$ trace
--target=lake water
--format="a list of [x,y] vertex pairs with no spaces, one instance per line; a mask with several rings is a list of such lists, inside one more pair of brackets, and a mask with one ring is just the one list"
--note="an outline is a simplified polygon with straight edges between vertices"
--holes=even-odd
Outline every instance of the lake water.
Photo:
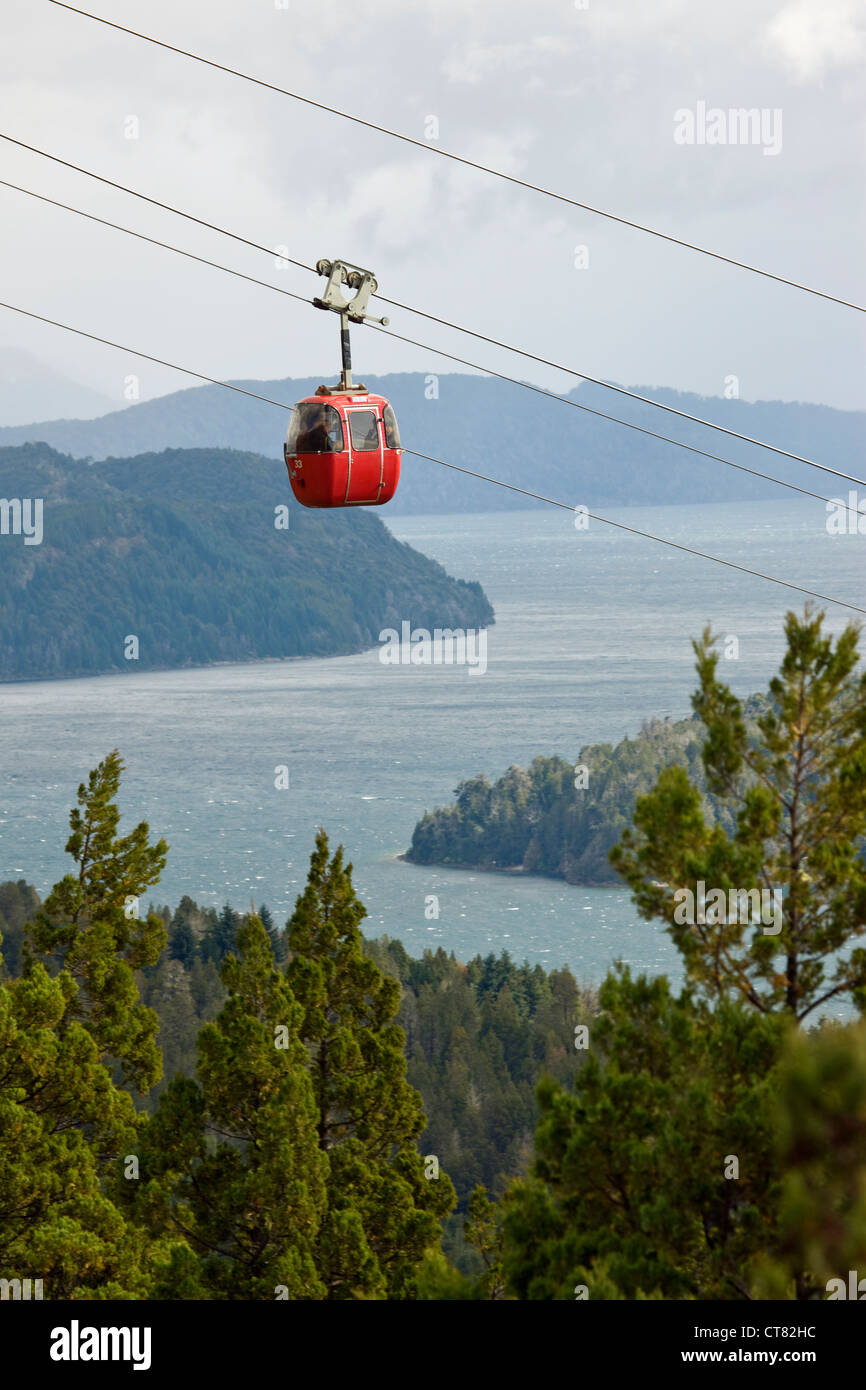
[[[805,599],[777,586],[592,522],[587,532],[576,531],[569,513],[531,511],[467,516],[397,517],[387,523],[395,535],[442,562],[453,576],[480,579],[496,610],[483,675],[448,666],[385,667],[377,649],[351,657],[205,668],[114,676],[0,686],[0,879],[25,877],[44,893],[66,869],[67,815],[78,784],[101,757],[118,746],[128,766],[121,793],[122,829],[143,818],[171,847],[167,869],[153,900],[174,905],[185,892],[205,905],[266,903],[282,922],[304,884],[315,828],[324,824],[333,844],[343,841],[369,915],[366,932],[400,938],[412,955],[440,944],[460,958],[502,949],[550,968],[568,962],[582,984],[598,983],[614,958],[679,977],[678,958],[662,929],[637,917],[626,890],[571,887],[555,881],[414,867],[398,860],[422,811],[449,802],[459,779],[484,771],[492,777],[539,754],[576,758],[582,744],[634,735],[645,716],[686,716],[694,680],[692,641],[706,623],[739,641],[739,658],[723,662],[723,674],[740,696],[764,688],[783,651],[782,616]],[[866,607],[866,536],[827,536],[823,503],[797,499],[775,503],[625,509],[609,513],[617,520]],[[835,632],[853,615],[828,604],[828,627]],[[425,920],[425,897],[439,897],[439,920]],[[275,767],[289,768],[289,789],[275,789]]]

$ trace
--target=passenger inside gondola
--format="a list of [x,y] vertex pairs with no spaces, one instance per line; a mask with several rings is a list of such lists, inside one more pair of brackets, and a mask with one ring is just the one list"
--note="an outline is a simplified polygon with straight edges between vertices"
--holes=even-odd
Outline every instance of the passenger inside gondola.
[[[324,405],[301,405],[296,408],[298,418],[292,422],[294,427],[290,432],[289,451],[299,453],[322,453],[342,450],[343,444],[342,429],[338,412],[331,407]],[[290,437],[295,434],[294,442]]]

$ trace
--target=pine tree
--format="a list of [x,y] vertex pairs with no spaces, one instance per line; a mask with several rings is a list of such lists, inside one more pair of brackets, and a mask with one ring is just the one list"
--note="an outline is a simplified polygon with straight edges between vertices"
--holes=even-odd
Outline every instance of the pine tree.
[[[528,1179],[515,1183],[506,1198],[504,1267],[510,1290],[523,1299],[571,1299],[582,1284],[593,1298],[697,1298],[816,1297],[829,1270],[841,1278],[866,1247],[862,1124],[866,1091],[862,1031],[829,1029],[814,1039],[797,1026],[826,1002],[848,996],[861,1008],[866,1000],[866,951],[851,944],[866,928],[866,673],[857,673],[857,629],[848,627],[835,642],[822,634],[823,614],[786,617],[787,652],[755,719],[717,676],[717,656],[709,629],[695,645],[699,683],[692,705],[707,729],[702,754],[708,792],[727,800],[734,812],[708,825],[701,794],[684,767],[669,767],[635,807],[635,826],[610,853],[645,918],[661,917],[685,960],[688,988],[675,1000],[665,979],[634,979],[622,968],[609,975],[599,994],[603,1012],[591,1027],[591,1045],[571,1095],[548,1079],[540,1085],[535,1165]],[[781,889],[781,931],[761,930],[778,922],[730,911],[731,892]],[[707,909],[690,920],[677,907],[701,880],[707,888]],[[711,890],[722,890],[727,910],[710,913]]]
[[779,1069],[779,1093],[774,1117],[780,1165],[784,1174],[779,1201],[779,1240],[759,1263],[756,1287],[764,1299],[866,1298],[866,1021],[845,1026],[833,1025],[811,1032],[796,1031],[788,1038]]
[[428,1177],[415,1143],[426,1125],[419,1094],[407,1083],[403,1032],[393,1021],[399,1006],[400,986],[364,955],[360,924],[366,913],[352,886],[352,864],[344,864],[341,846],[329,861],[328,838],[322,829],[317,835],[307,885],[288,924],[289,963],[286,977],[303,1011],[301,1036],[308,1049],[317,1116],[318,1144],[329,1160],[326,1215],[318,1235],[316,1265],[329,1299],[413,1297],[415,1273],[427,1249],[439,1240],[440,1220],[455,1204],[454,1188],[445,1173]]
[[120,1154],[134,1145],[137,1123],[131,1097],[114,1085],[88,1030],[75,1017],[76,985],[66,971],[52,979],[40,963],[35,963],[27,975],[0,986],[0,1227],[0,1269],[5,1277],[43,1279],[43,1299],[143,1296],[147,1284],[139,1264],[142,1248],[136,1232],[130,1231],[100,1183],[101,1155],[106,1151]]
[[180,961],[186,971],[190,969],[196,957],[196,940],[191,926],[188,921],[181,921],[170,928],[168,942],[168,953],[170,959]]
[[483,1262],[484,1272],[479,1281],[479,1287],[484,1297],[491,1300],[503,1299],[505,1289],[502,1269],[503,1235],[499,1222],[499,1212],[496,1204],[489,1199],[486,1188],[480,1184],[471,1195],[464,1224],[464,1236],[467,1242],[478,1254]]
[[15,978],[21,973],[22,953],[26,923],[35,915],[41,904],[36,890],[21,878],[16,882],[10,880],[0,884],[0,928],[2,932],[3,953],[0,968],[0,978]]
[[[866,708],[866,671],[858,672],[858,628],[850,624],[835,642],[822,634],[823,614],[807,609],[803,619],[789,612],[785,625],[787,648],[779,673],[770,683],[767,708],[750,732],[742,703],[717,677],[718,656],[709,628],[695,645],[699,686],[691,704],[708,730],[702,751],[708,791],[728,799],[737,812],[733,834],[706,822],[700,793],[681,766],[662,771],[652,793],[638,800],[634,820],[637,833],[627,831],[609,857],[630,885],[641,916],[662,919],[684,959],[690,981],[713,998],[738,996],[762,1012],[782,1010],[801,1021],[832,999],[849,995],[859,1007],[866,1005],[866,950],[859,946],[843,954],[854,938],[866,933]],[[714,920],[688,922],[681,890],[695,893],[700,881],[723,894],[729,909]],[[761,892],[779,894],[780,932],[773,921],[746,920],[742,909],[730,912],[731,893]]]
[[150,1259],[158,1253],[139,1231],[125,1223],[103,1181],[111,1163],[134,1149],[140,1124],[130,1094],[115,1084],[109,1064],[119,1057],[126,1073],[143,1090],[159,1077],[160,1062],[155,1043],[156,1016],[140,1003],[133,971],[155,960],[164,941],[164,923],[156,916],[140,921],[128,908],[159,876],[167,850],[163,842],[151,847],[144,823],[126,837],[116,836],[118,813],[114,801],[123,764],[115,751],[91,773],[70,816],[71,835],[66,846],[79,868],[56,885],[28,928],[24,975],[0,988],[0,1265],[21,1277],[42,1278],[45,1298],[146,1297]]
[[259,918],[250,916],[237,931],[237,955],[227,955],[220,972],[229,996],[216,1020],[200,1029],[196,1080],[177,1078],[168,1086],[144,1131],[140,1148],[140,1182],[128,1185],[127,1199],[137,1219],[148,1222],[153,1236],[167,1239],[172,1232],[194,1252],[194,1261],[181,1243],[158,1279],[156,1296],[165,1298],[314,1299],[325,1296],[312,1258],[323,1208],[328,1159],[318,1146],[315,1105],[305,1049],[297,1037],[303,1013],[274,962],[268,935]]
[[531,1176],[513,1183],[504,1201],[504,1268],[509,1290],[519,1299],[573,1301],[576,1286],[586,1285],[589,1298],[725,1299],[754,1296],[749,1273],[757,1256],[773,1246],[776,1231],[775,1192],[779,1172],[773,1129],[777,1058],[788,1020],[778,1015],[765,1016],[743,1004],[722,1002],[715,1009],[685,992],[675,999],[665,978],[634,977],[623,967],[609,974],[599,992],[603,1013],[591,1026],[592,1047],[570,1093],[547,1077],[538,1086],[540,1114]]
[[285,964],[286,952],[285,933],[276,927],[272,914],[265,904],[261,904],[259,911],[259,916],[268,933],[275,960],[279,964]]
[[201,948],[202,960],[220,965],[235,948],[239,928],[242,920],[227,902],[223,907],[215,924],[206,931]]
[[73,1019],[81,1022],[94,1040],[101,1060],[119,1059],[125,1078],[144,1093],[161,1077],[161,1060],[155,1039],[158,1023],[155,1013],[141,1003],[133,972],[155,964],[166,941],[165,925],[155,913],[139,918],[138,903],[145,890],[159,880],[168,849],[163,839],[151,846],[148,826],[143,821],[126,836],[117,836],[119,812],[114,801],[124,766],[116,749],[90,773],[87,785],[79,785],[76,807],[70,813],[71,834],[65,849],[76,862],[77,872],[67,875],[55,886],[29,928],[25,969],[32,969],[35,959],[41,956],[52,971],[63,970],[79,987],[59,1028],[66,1029]]

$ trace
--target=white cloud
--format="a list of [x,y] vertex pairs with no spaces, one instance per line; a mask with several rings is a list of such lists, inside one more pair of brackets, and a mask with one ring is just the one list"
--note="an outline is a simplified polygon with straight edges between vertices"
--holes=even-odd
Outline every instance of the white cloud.
[[798,82],[821,81],[830,70],[861,61],[866,49],[866,13],[858,0],[795,0],[779,12],[767,26],[765,32],[766,47]]

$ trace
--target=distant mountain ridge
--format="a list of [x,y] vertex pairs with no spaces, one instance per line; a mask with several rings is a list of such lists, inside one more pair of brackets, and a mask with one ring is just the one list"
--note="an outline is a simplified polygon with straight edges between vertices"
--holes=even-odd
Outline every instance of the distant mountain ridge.
[[47,365],[29,352],[16,348],[0,346],[0,425],[15,428],[21,423],[26,430],[28,422],[43,416],[50,400],[55,413],[79,420],[92,418],[117,409],[117,403],[107,396],[71,379]]
[[[0,680],[21,680],[273,658],[348,654],[376,645],[379,632],[407,620],[426,627],[479,628],[493,622],[493,611],[479,583],[452,579],[438,563],[399,542],[370,510],[311,512],[293,502],[283,464],[253,454],[224,450],[177,450],[90,465],[58,453],[43,443],[0,449],[0,498],[42,500],[42,542],[27,544],[24,531],[0,535]],[[137,658],[127,655],[128,638],[137,639]]]
[[[397,411],[404,446],[569,503],[595,507],[790,498],[792,494],[776,485],[495,378],[453,373],[435,377],[413,373],[364,378],[367,385],[390,397]],[[93,421],[59,420],[0,429],[0,447],[41,440],[62,452],[97,459],[132,456],[174,448],[236,449],[279,460],[287,419],[276,407],[214,386],[199,386],[117,410]],[[657,387],[636,387],[639,393],[850,474],[866,443],[866,414],[811,404],[731,400],[680,393]],[[840,496],[841,481],[804,465],[584,382],[570,393],[569,399],[825,495]],[[389,513],[476,512],[533,506],[528,498],[406,455],[398,494],[389,505]],[[315,389],[321,377],[234,383],[289,406]]]

